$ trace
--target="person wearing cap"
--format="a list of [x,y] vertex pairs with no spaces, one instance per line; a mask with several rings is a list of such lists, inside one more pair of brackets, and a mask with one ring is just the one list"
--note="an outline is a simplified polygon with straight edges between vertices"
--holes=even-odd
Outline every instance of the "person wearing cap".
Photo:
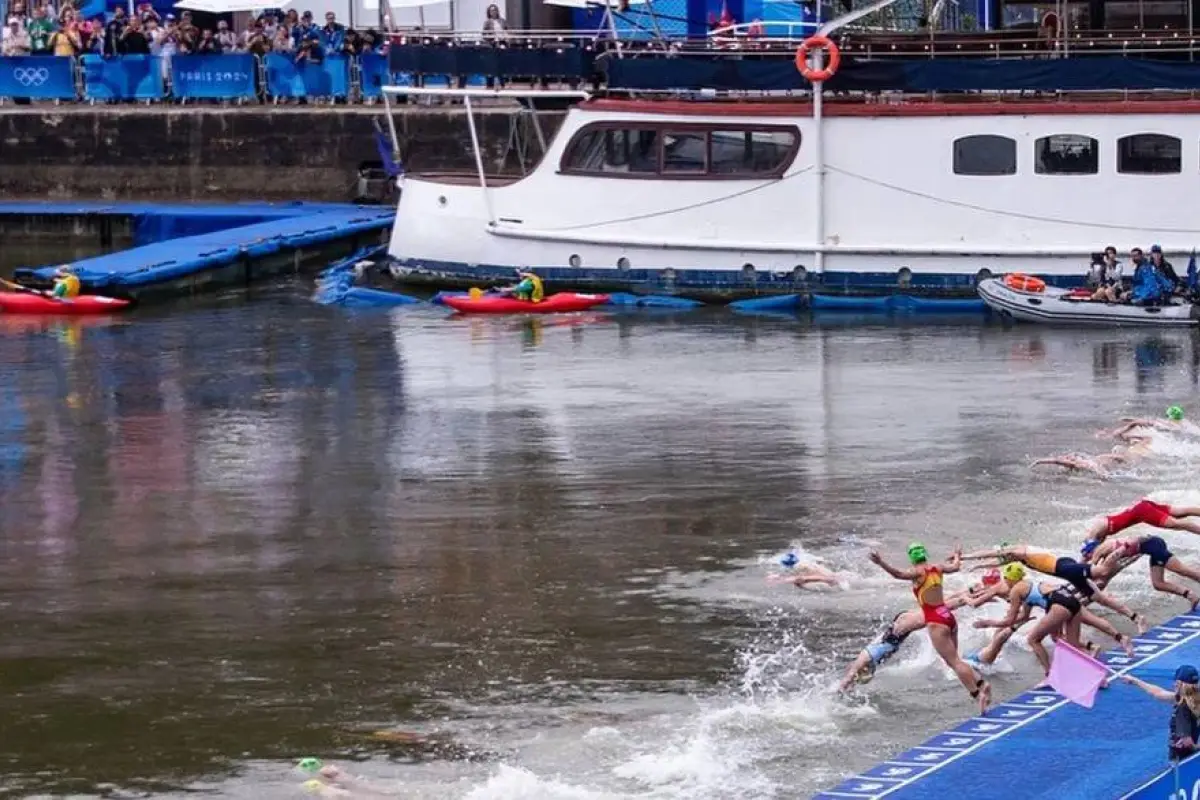
[[935,564],[929,562],[926,549],[923,544],[915,542],[908,547],[909,568],[897,568],[888,563],[878,551],[870,552],[870,560],[895,578],[909,581],[924,618],[931,642],[944,663],[953,671],[973,699],[978,701],[981,714],[990,706],[991,685],[962,659],[958,650],[957,621],[945,601],[943,586],[944,575],[960,571],[962,566],[961,548],[957,549],[945,563]]
[[69,265],[61,265],[55,272],[54,284],[50,294],[54,298],[62,300],[69,300],[78,296],[81,289],[81,282]]
[[1094,581],[1111,576],[1101,566],[1082,563],[1071,557],[1058,555],[1046,549],[1027,545],[1004,543],[997,547],[965,554],[961,559],[982,561],[985,565],[1002,567],[1008,563],[1017,562],[1028,568],[1067,581],[1083,601],[1095,601],[1128,618],[1136,624],[1140,633],[1144,633],[1150,625],[1144,616],[1133,611],[1118,600],[1100,589]]
[[1154,305],[1164,302],[1174,290],[1175,286],[1151,261],[1145,259],[1141,249],[1136,247],[1131,249],[1131,258],[1134,268],[1132,287],[1127,299],[1131,303],[1141,305]]
[[1163,251],[1160,245],[1155,244],[1150,247],[1150,262],[1160,274],[1164,278],[1171,283],[1173,292],[1177,293],[1186,288],[1184,282],[1180,280],[1172,264],[1165,259]]
[[983,664],[993,664],[1004,645],[1017,629],[1028,621],[1035,607],[1043,609],[1044,614],[1028,634],[1027,642],[1048,674],[1050,663],[1049,656],[1042,643],[1046,636],[1056,635],[1073,645],[1084,647],[1079,630],[1082,624],[1087,624],[1114,639],[1129,655],[1133,655],[1132,639],[1119,631],[1106,620],[1086,610],[1067,584],[1028,579],[1026,570],[1019,562],[1010,562],[1000,571],[1009,591],[1009,610],[1004,618],[997,620],[985,619],[975,621],[974,627],[980,629],[994,628],[998,630],[990,644],[968,661]]
[[[866,684],[872,679],[878,667],[893,655],[910,635],[926,627],[924,615],[920,609],[910,609],[896,615],[890,623],[868,644],[861,650],[852,663],[848,666],[838,687],[838,692],[845,692],[855,683]],[[1001,597],[1008,591],[1001,579],[999,571],[993,570],[983,576],[980,584],[974,584],[967,589],[956,592],[946,598],[946,607],[952,611],[967,605],[976,608]]]
[[795,553],[789,553],[780,560],[780,564],[790,571],[785,575],[774,575],[767,579],[773,583],[790,583],[799,588],[809,585],[818,585],[836,588],[841,586],[842,582],[835,573],[817,564],[801,563]]
[[1119,572],[1132,565],[1144,555],[1149,558],[1149,567],[1152,587],[1157,591],[1181,597],[1189,603],[1191,611],[1195,611],[1200,604],[1200,595],[1187,588],[1166,579],[1166,571],[1171,572],[1200,584],[1200,570],[1185,563],[1169,550],[1166,542],[1162,537],[1147,534],[1123,539],[1107,539],[1101,544],[1090,538],[1082,548],[1084,557],[1089,558],[1100,564],[1108,576],[1097,584],[1104,585]]
[[1197,748],[1197,740],[1200,731],[1200,672],[1194,666],[1185,664],[1178,667],[1174,675],[1174,691],[1172,692],[1128,674],[1123,675],[1121,679],[1141,689],[1157,700],[1172,703],[1174,708],[1169,727],[1168,758],[1173,761],[1183,759],[1195,752]]
[[12,57],[27,56],[31,54],[31,45],[30,38],[21,21],[18,17],[13,16],[8,19],[8,24],[3,33],[3,39],[0,45],[0,53],[5,57]]

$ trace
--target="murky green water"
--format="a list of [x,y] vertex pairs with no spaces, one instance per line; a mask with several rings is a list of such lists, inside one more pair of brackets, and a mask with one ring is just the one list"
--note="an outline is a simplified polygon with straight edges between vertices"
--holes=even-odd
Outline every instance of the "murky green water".
[[[1190,333],[1012,331],[971,319],[929,324],[733,317],[730,313],[593,315],[548,320],[452,319],[434,309],[370,315],[312,305],[306,286],[288,284],[137,312],[110,322],[57,323],[0,318],[0,694],[5,702],[3,785],[9,794],[202,791],[237,797],[300,797],[297,757],[319,754],[402,798],[800,797],[969,713],[970,706],[920,642],[862,698],[838,702],[825,689],[881,621],[912,603],[906,585],[884,579],[863,560],[870,539],[897,552],[912,537],[943,547],[1025,537],[1067,548],[1080,520],[1153,488],[1191,489],[1196,451],[1181,443],[1114,483],[1031,475],[1026,460],[1052,451],[1106,449],[1092,433],[1124,412],[1153,412],[1196,393],[1199,349]],[[767,585],[769,559],[793,545],[851,575],[852,589],[832,596]],[[1001,697],[1033,682],[1033,657],[1017,648],[997,686]],[[425,742],[382,742],[366,735],[377,728],[419,734]],[[1122,590],[1161,617],[1140,576]]]

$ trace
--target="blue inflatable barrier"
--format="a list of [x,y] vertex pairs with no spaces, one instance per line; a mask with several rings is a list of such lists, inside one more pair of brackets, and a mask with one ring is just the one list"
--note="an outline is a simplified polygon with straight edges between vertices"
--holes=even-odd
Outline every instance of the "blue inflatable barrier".
[[66,57],[34,56],[0,57],[0,97],[24,99],[62,99],[73,100],[77,97],[74,72],[75,59]]
[[225,99],[256,98],[255,80],[256,68],[254,56],[250,54],[227,54],[223,55],[175,55],[170,60],[173,95],[180,98]]
[[857,296],[838,296],[813,294],[810,300],[812,310],[828,311],[833,310],[856,311],[871,311],[879,313],[888,313],[891,309],[891,298],[884,296],[873,297]]
[[813,294],[811,298],[811,308],[815,311],[871,312],[883,314],[894,313],[913,313],[917,314],[940,313],[981,313],[987,310],[986,305],[979,299],[937,299],[923,298],[906,295],[876,296],[850,296]]
[[268,93],[275,97],[326,97],[345,98],[349,93],[349,60],[343,55],[330,55],[320,62],[297,62],[291,57],[272,53],[265,57]]
[[84,98],[88,100],[161,100],[165,94],[162,59],[157,56],[133,55],[110,58],[89,54],[81,57],[84,81]]
[[930,313],[988,313],[988,306],[980,299],[936,299],[915,297],[907,295],[899,295],[892,298],[894,310],[923,314]]
[[386,308],[419,304],[423,304],[422,299],[398,293],[365,287],[351,287],[340,299],[339,304],[354,308]]
[[609,297],[608,305],[624,307],[654,308],[677,309],[681,310],[692,309],[702,306],[701,302],[684,298],[662,295],[636,295],[628,293],[611,293]]
[[789,295],[772,296],[735,301],[729,304],[730,308],[736,311],[748,312],[793,310],[799,308],[803,303],[803,296],[798,294],[787,294]]

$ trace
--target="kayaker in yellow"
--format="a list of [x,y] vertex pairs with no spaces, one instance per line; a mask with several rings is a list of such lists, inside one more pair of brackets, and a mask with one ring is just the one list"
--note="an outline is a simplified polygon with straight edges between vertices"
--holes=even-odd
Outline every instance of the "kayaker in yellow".
[[63,265],[56,270],[53,288],[51,292],[52,297],[58,299],[71,299],[79,296],[81,288],[81,282],[68,265]]
[[500,291],[504,294],[508,294],[519,299],[535,303],[541,302],[544,298],[544,289],[541,279],[532,272],[527,270],[518,270],[518,276],[522,279],[519,283],[512,287]]

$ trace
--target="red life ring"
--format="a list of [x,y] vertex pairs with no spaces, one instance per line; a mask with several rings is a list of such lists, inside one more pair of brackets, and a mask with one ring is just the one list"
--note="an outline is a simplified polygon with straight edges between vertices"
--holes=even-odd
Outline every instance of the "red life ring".
[[[814,35],[805,40],[798,48],[795,58],[795,66],[804,78],[813,83],[826,81],[833,77],[840,64],[840,52],[836,44],[826,36]],[[815,49],[821,49],[827,51],[829,60],[827,65],[819,70],[812,69],[808,61],[809,54]]]

